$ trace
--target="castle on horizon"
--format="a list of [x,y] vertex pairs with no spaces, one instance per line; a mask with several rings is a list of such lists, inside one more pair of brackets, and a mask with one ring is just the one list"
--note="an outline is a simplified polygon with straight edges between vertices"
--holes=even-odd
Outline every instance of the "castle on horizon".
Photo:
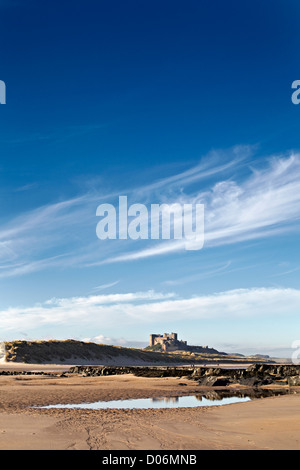
[[153,347],[159,344],[161,346],[161,350],[165,352],[168,351],[183,350],[187,350],[187,341],[180,341],[179,342],[177,333],[173,333],[169,334],[168,333],[164,333],[164,335],[156,334],[150,334],[150,338],[149,347]]
[[173,332],[171,333],[164,333],[163,335],[159,334],[150,334],[149,348],[160,348],[161,352],[183,351],[187,351],[191,353],[221,354],[227,355],[225,353],[221,353],[213,348],[209,348],[208,346],[192,346],[187,344],[187,341],[178,340],[178,334]]

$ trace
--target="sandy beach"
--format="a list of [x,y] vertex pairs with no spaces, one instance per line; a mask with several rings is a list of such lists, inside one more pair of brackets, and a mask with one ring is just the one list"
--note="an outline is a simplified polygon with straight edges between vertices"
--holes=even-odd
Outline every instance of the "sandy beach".
[[[88,377],[76,376],[59,377],[59,372],[57,377],[26,375],[0,376],[0,450],[7,450],[73,450],[191,450],[294,449],[300,449],[300,395],[294,394],[258,399],[244,403],[221,406],[171,409],[121,410],[38,409],[33,406],[44,406],[52,404],[92,402],[102,400],[118,400],[132,398],[165,397],[199,394],[203,391],[195,382],[181,378],[143,378],[130,375],[99,377]],[[58,373],[59,367],[50,369]]]

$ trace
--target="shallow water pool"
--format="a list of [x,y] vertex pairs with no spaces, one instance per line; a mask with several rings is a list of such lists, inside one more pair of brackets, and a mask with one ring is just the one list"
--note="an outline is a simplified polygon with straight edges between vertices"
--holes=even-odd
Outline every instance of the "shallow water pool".
[[209,398],[199,395],[192,396],[170,397],[133,399],[123,400],[101,401],[88,403],[70,404],[60,404],[43,406],[37,408],[50,409],[61,409],[65,408],[72,409],[91,409],[95,410],[102,409],[160,409],[202,407],[227,405],[235,403],[243,403],[251,400],[250,396],[244,396],[240,397],[236,396],[220,398]]

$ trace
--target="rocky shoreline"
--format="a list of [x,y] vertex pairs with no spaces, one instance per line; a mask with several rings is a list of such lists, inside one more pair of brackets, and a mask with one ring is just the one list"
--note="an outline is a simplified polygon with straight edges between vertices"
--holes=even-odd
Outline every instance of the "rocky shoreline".
[[256,387],[268,385],[296,386],[300,386],[300,365],[282,365],[254,364],[245,369],[238,368],[204,367],[184,367],[156,366],[152,367],[134,366],[73,366],[67,371],[60,373],[47,371],[11,370],[0,370],[0,376],[19,375],[28,375],[58,377],[66,377],[75,375],[79,375],[85,377],[110,376],[117,375],[132,374],[137,377],[150,378],[168,377],[185,378],[196,382],[200,385],[208,387],[225,387],[231,385],[243,385],[251,387]]
[[300,366],[292,365],[282,365],[254,364],[245,369],[235,369],[196,367],[114,367],[76,366],[69,369],[68,374],[78,374],[82,376],[98,376],[128,374],[132,374],[138,377],[183,377],[195,381],[200,385],[209,386],[227,386],[233,384],[245,385],[249,386],[278,385],[300,386]]

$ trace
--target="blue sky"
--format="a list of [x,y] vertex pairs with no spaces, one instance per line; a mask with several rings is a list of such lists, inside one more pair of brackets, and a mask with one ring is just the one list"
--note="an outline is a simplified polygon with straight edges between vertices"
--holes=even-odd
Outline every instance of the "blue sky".
[[[1,78],[7,86],[7,104],[0,106],[0,187],[1,201],[0,224],[0,339],[60,339],[71,338],[137,346],[146,346],[149,334],[175,331],[190,344],[208,345],[229,352],[288,355],[293,341],[298,340],[300,332],[299,239],[300,197],[300,146],[299,141],[300,107],[291,103],[292,82],[300,78],[299,52],[300,42],[299,26],[300,6],[296,0],[274,1],[127,1],[55,1],[48,2],[1,0],[0,4]],[[103,203],[115,203],[120,195],[127,195],[130,203],[201,203],[205,205],[205,244],[201,251],[186,251],[181,243],[149,240],[99,240],[96,236],[96,207]]]

